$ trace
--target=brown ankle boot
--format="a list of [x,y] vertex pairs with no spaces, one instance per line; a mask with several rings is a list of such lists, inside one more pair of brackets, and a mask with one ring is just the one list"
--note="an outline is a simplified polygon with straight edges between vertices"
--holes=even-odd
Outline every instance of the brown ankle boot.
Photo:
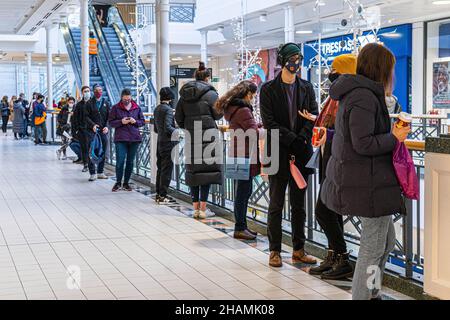
[[280,253],[280,252],[275,251],[271,251],[270,254],[269,265],[273,267],[282,267],[282,259]]
[[317,262],[317,260],[313,257],[307,254],[304,250],[305,249],[299,249],[301,250],[297,250],[293,251],[292,258],[293,263],[299,263],[312,264],[316,264]]
[[243,231],[235,231],[233,236],[235,239],[248,240],[255,240],[256,238],[257,237],[249,232],[250,231],[245,230]]

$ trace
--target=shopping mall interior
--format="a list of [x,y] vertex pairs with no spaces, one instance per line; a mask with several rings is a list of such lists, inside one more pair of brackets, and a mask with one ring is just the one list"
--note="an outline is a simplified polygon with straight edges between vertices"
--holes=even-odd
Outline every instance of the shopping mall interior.
[[[187,164],[187,138],[180,137],[168,176],[169,191],[163,196],[160,190],[162,158],[159,110],[169,100],[176,113],[163,118],[174,123],[177,132],[184,128],[178,109],[192,107],[183,89],[201,81],[221,99],[231,89],[246,79],[257,86],[250,115],[264,130],[281,129],[280,147],[287,145],[284,128],[272,122],[288,103],[273,100],[273,115],[267,116],[267,96],[279,97],[269,85],[286,76],[290,60],[283,55],[287,48],[296,51],[300,64],[293,81],[309,87],[286,100],[295,107],[308,93],[314,119],[330,102],[336,63],[343,54],[358,60],[356,80],[362,67],[359,63],[365,47],[377,43],[395,57],[391,97],[396,99],[395,113],[382,101],[377,100],[392,125],[391,138],[398,123],[409,123],[407,138],[402,145],[408,166],[398,169],[394,158],[390,170],[408,170],[408,185],[416,187],[416,195],[408,197],[402,184],[402,211],[389,213],[393,250],[388,250],[374,275],[381,287],[365,289],[373,300],[450,300],[450,86],[450,1],[420,0],[0,0],[0,104],[3,130],[0,134],[0,300],[363,300],[358,284],[365,277],[356,272],[367,258],[368,219],[352,211],[332,213],[341,220],[340,231],[347,250],[338,254],[319,216],[322,183],[332,171],[328,165],[326,178],[319,170],[312,169],[301,188],[290,166],[289,191],[275,214],[275,177],[248,173],[246,180],[232,179],[228,164],[233,116],[215,117],[216,104],[211,106],[223,162],[221,183],[211,183],[206,204],[195,198],[192,179],[194,164]],[[382,155],[360,154],[352,174],[361,180],[368,175],[371,182],[390,178],[377,163],[394,152],[392,147]],[[107,105],[109,118],[94,127],[94,133],[80,120],[88,117],[86,91],[93,94],[93,113],[100,115]],[[331,271],[347,266],[351,271],[334,278],[316,270],[328,264]],[[333,142],[346,135],[339,131],[347,117],[339,108]],[[247,230],[238,230],[237,213],[243,202]],[[302,198],[304,225],[299,227],[298,198]],[[316,165],[325,151],[320,146],[313,149]],[[386,205],[391,200],[379,197],[369,208]],[[315,122],[298,120],[306,128],[311,122],[311,134],[317,134]],[[250,188],[248,198],[239,191],[248,179]],[[281,232],[274,232],[273,227],[275,216],[281,220]],[[119,135],[130,137],[136,133],[140,142],[117,139]],[[76,111],[79,128],[91,134],[74,133]],[[162,88],[170,88],[174,97],[164,99]],[[352,196],[364,199],[364,190],[356,188]],[[377,145],[379,132],[367,132]],[[101,170],[95,147],[101,144]],[[274,239],[280,237],[282,249],[275,249]],[[339,152],[337,145],[331,150],[334,162]],[[65,122],[71,130],[62,125],[64,109],[68,112]],[[125,183],[121,185],[124,164],[126,155]],[[138,115],[114,119],[119,113]],[[373,236],[386,242],[379,230]],[[304,236],[300,251],[298,233]],[[124,96],[131,96],[130,108]],[[199,61],[207,68],[200,72]]]

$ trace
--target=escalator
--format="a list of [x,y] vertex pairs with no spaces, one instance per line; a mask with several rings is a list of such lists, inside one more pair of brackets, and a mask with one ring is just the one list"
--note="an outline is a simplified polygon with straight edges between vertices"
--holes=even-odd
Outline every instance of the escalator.
[[[100,72],[100,76],[90,76],[90,81],[91,85],[98,84],[102,85],[105,89],[105,94],[113,104],[119,100],[121,89],[126,88],[131,89],[132,95],[139,103],[145,111],[154,107],[156,92],[150,80],[146,75],[145,69],[143,63],[139,60],[138,66],[136,66],[132,39],[122,19],[114,7],[109,10],[113,13],[109,26],[105,27],[101,26],[96,16],[95,9],[91,6],[89,10],[90,30],[93,31],[98,41],[99,47],[97,58]],[[62,24],[62,30],[75,75],[78,87],[81,88],[81,33],[79,27],[71,27],[66,24]],[[140,97],[137,99],[137,92],[134,77],[137,68],[139,76],[140,90]]]

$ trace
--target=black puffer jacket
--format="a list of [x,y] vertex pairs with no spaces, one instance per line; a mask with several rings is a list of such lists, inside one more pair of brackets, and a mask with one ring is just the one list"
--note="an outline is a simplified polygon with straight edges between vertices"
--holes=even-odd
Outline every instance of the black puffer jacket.
[[343,215],[370,217],[380,217],[403,212],[401,190],[396,177],[392,161],[392,153],[397,143],[397,139],[391,133],[391,123],[385,102],[384,89],[382,85],[360,75],[343,75],[331,85],[330,97],[340,102],[336,119],[335,130],[332,147],[332,155],[327,166],[326,177],[322,187],[321,197],[325,205],[332,210]]
[[[185,129],[191,138],[186,140],[185,145],[186,169],[186,183],[190,186],[198,186],[210,184],[222,184],[222,166],[213,160],[217,157],[221,157],[221,155],[216,155],[215,152],[209,152],[208,150],[213,150],[217,143],[221,143],[213,138],[207,139],[202,138],[206,130],[218,130],[215,121],[220,119],[223,116],[215,111],[214,105],[218,98],[218,94],[214,87],[207,83],[202,81],[192,81],[185,84],[180,91],[180,98],[176,108],[175,119],[181,129]],[[206,148],[208,148],[207,153],[212,156],[204,159],[203,154]],[[202,129],[194,133],[196,125]]]
[[161,151],[171,150],[176,144],[176,142],[172,140],[172,135],[176,129],[174,117],[174,111],[171,105],[164,103],[162,103],[156,107],[154,111],[154,132],[158,134],[158,149]]

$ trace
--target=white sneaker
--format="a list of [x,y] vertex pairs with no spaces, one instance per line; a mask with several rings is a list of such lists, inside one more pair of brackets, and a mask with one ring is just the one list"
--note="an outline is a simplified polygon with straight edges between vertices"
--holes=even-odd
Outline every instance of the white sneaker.
[[97,180],[97,176],[98,175],[94,174],[90,176],[89,181],[91,181],[92,182]]
[[60,160],[61,160],[61,150],[58,150],[56,151],[57,155],[57,159]]
[[103,173],[99,174],[97,176],[98,179],[108,179],[108,177]]
[[200,210],[194,210],[193,218],[198,219],[200,214]]
[[215,216],[215,213],[208,209],[205,210],[207,211],[201,211],[201,209],[198,217],[200,218],[198,219],[204,219]]

